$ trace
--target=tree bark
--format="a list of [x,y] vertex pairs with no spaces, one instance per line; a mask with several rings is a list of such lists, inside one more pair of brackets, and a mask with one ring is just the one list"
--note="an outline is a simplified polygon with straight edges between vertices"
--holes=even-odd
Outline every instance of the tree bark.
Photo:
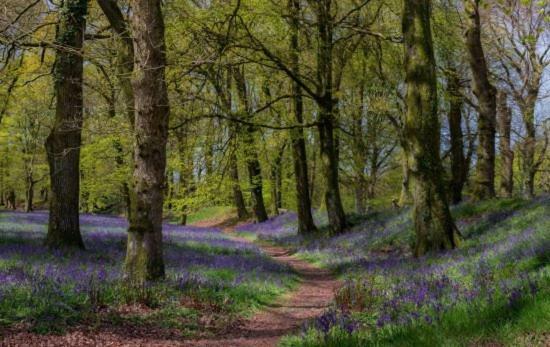
[[494,180],[495,174],[495,145],[496,101],[496,90],[489,80],[489,72],[485,57],[481,40],[481,26],[479,8],[480,0],[466,0],[466,9],[469,19],[469,26],[466,32],[466,44],[469,55],[469,61],[472,72],[473,91],[478,101],[479,114],[478,125],[478,139],[476,173],[474,178],[473,191],[474,198],[478,200],[489,199],[495,196]]
[[131,24],[135,56],[132,84],[135,101],[134,160],[133,187],[135,199],[132,203],[132,211],[129,222],[127,251],[125,265],[126,275],[130,282],[139,284],[145,281],[163,278],[165,274],[162,245],[162,223],[166,160],[166,146],[168,133],[169,105],[165,76],[166,59],[165,55],[164,24],[160,0],[132,0]]
[[28,173],[26,179],[26,195],[25,212],[29,212],[33,211],[34,190],[34,187],[36,182],[34,181],[32,173]]
[[329,229],[333,234],[340,233],[347,227],[347,223],[346,218],[341,200],[338,175],[339,166],[334,134],[334,115],[333,78],[332,74],[333,68],[333,34],[331,10],[332,0],[323,0],[317,2],[318,49],[317,56],[318,102],[319,110],[318,125],[322,170],[326,181],[325,194],[325,201],[329,222]]
[[511,147],[511,124],[512,116],[511,111],[507,104],[507,93],[500,92],[497,96],[497,119],[498,131],[500,136],[499,143],[501,159],[500,190],[501,195],[508,198],[512,196],[513,192],[513,169],[514,153]]
[[538,84],[537,82],[535,90],[530,90],[527,96],[520,104],[523,122],[526,132],[522,144],[521,142],[522,170],[522,193],[525,198],[530,199],[535,196],[534,188],[535,186],[535,176],[539,166],[535,161],[536,144],[535,106],[538,98]]
[[[296,203],[298,218],[298,233],[305,234],[318,231],[313,221],[309,180],[306,145],[303,128],[295,128],[290,131],[295,179]],[[301,9],[299,0],[289,0],[288,6],[290,14],[290,27],[291,31],[290,40],[291,67],[293,74],[300,75],[300,54],[299,33]],[[301,125],[304,121],[303,112],[304,107],[303,105],[302,90],[299,84],[293,80],[292,83],[292,109],[296,122]]]
[[[262,174],[256,146],[255,136],[256,130],[254,126],[250,125],[246,125],[244,130],[241,134],[243,139],[246,164],[248,172],[252,201],[252,209],[257,222],[261,223],[268,220],[268,216],[263,197],[263,189]],[[239,98],[243,109],[242,113],[248,118],[252,113],[251,106],[248,97],[248,93],[244,74],[237,69],[233,70]]]
[[246,206],[240,184],[238,166],[237,158],[234,147],[231,151],[229,159],[229,173],[232,183],[233,199],[235,206],[237,209],[237,215],[240,220],[246,219],[249,215]]
[[455,248],[457,243],[456,229],[449,210],[445,189],[442,178],[442,166],[439,154],[440,144],[440,127],[437,110],[437,90],[435,66],[431,29],[430,24],[431,4],[430,0],[406,0],[403,15],[403,29],[405,52],[405,67],[407,92],[406,97],[407,110],[404,125],[404,137],[408,141],[409,153],[410,172],[414,183],[413,206],[413,219],[416,236],[415,255],[420,256],[428,252]]
[[462,126],[462,109],[464,102],[464,97],[462,96],[459,75],[454,67],[450,67],[447,81],[448,87],[449,108],[448,121],[450,133],[450,138],[451,146],[450,150],[451,164],[451,179],[450,186],[451,200],[452,204],[458,204],[463,200],[462,194],[463,188],[467,178],[466,171],[466,160],[464,154],[464,144]]
[[[134,48],[130,30],[124,17],[118,5],[116,0],[98,0],[99,5],[106,17],[113,31],[119,36],[121,40],[117,48],[117,59],[116,66],[118,83],[123,94],[124,98],[126,117],[133,131],[135,118],[134,111],[134,95],[131,82],[134,65]],[[124,182],[121,187],[124,197],[126,205],[126,214],[128,219],[130,219],[132,200],[134,199],[133,194],[133,190],[128,182]],[[117,148],[117,154],[123,150],[121,146],[119,152]],[[134,163],[129,163],[131,167]],[[123,164],[124,160],[120,163]]]
[[50,202],[48,232],[46,237],[45,244],[52,248],[72,247],[85,248],[80,231],[79,216],[80,174],[79,170],[80,158],[81,133],[83,121],[83,64],[82,49],[86,22],[85,17],[87,13],[87,0],[66,0],[62,5],[60,22],[57,30],[56,41],[57,48],[54,75],[54,86],[56,97],[56,110],[54,124],[45,144],[50,172],[51,197]]
[[132,88],[131,78],[133,70],[134,58],[134,48],[129,28],[119,7],[116,0],[98,0],[98,3],[106,17],[113,31],[120,37],[121,41],[117,50],[117,76],[122,93],[123,93],[127,117],[133,128],[134,120],[134,96]]
[[399,206],[403,206],[408,205],[412,202],[412,194],[410,188],[410,172],[408,160],[408,153],[403,146],[403,152],[401,160],[402,172],[401,188],[400,197],[398,202]]
[[286,142],[281,147],[277,152],[271,166],[271,183],[272,207],[274,215],[278,215],[279,211],[282,207],[282,174],[283,166],[282,168],[284,152],[286,147]]

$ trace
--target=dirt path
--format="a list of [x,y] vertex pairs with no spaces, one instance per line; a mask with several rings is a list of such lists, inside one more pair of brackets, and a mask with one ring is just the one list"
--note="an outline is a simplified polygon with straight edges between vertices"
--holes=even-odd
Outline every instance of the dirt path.
[[[276,346],[281,337],[298,331],[307,320],[317,317],[329,306],[333,299],[334,292],[341,284],[330,272],[318,268],[289,254],[284,248],[272,246],[260,246],[266,253],[280,263],[288,265],[294,269],[298,275],[300,282],[295,290],[282,297],[274,304],[261,310],[250,319],[244,321],[242,325],[234,329],[231,333],[221,336],[199,340],[180,340],[175,336],[171,336],[165,332],[137,328],[125,331],[74,331],[61,336],[49,335],[45,336],[28,333],[17,333],[0,340],[0,346],[119,346],[153,346],[157,347],[166,346],[213,347],[217,346],[228,347],[263,347]],[[230,225],[218,223],[215,225],[222,228],[231,235]],[[232,237],[241,241],[251,242],[243,239],[233,236]],[[214,226],[203,224],[202,226]]]
[[238,347],[242,346],[259,347],[276,346],[281,337],[299,330],[304,322],[319,315],[326,309],[333,299],[334,291],[341,285],[328,271],[322,270],[292,256],[283,248],[271,246],[262,246],[265,252],[279,262],[290,265],[298,274],[301,282],[296,290],[281,299],[278,303],[259,312],[254,317],[247,321],[231,335],[226,337],[212,340],[201,340],[189,342],[188,346],[207,347],[211,346]]

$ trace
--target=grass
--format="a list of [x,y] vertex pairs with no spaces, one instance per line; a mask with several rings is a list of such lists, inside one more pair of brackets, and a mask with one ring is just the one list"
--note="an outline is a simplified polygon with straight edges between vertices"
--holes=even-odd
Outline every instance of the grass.
[[234,208],[229,206],[212,206],[210,207],[206,207],[188,215],[187,224],[193,224],[201,221],[210,220],[214,220],[219,219],[232,214],[234,212]]

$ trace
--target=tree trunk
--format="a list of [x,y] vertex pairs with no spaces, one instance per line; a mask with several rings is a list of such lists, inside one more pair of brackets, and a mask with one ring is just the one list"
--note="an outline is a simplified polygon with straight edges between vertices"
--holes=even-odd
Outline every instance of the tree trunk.
[[521,142],[522,168],[522,193],[525,198],[530,199],[534,197],[535,177],[538,167],[535,160],[536,144],[535,106],[538,98],[538,88],[535,90],[530,90],[527,96],[520,105],[523,123],[526,129],[526,133],[522,143]]
[[489,72],[484,53],[481,41],[481,27],[479,9],[479,4],[480,0],[467,0],[466,9],[469,19],[469,27],[466,33],[466,44],[469,55],[469,61],[472,72],[473,90],[474,94],[477,98],[479,111],[478,128],[478,139],[476,172],[474,180],[473,193],[475,199],[480,200],[493,198],[495,195],[494,180],[495,172],[495,134],[496,112],[496,90],[489,80]]
[[410,172],[408,160],[408,155],[404,147],[403,152],[401,160],[402,169],[402,173],[401,190],[400,197],[398,202],[399,206],[403,206],[408,205],[412,202],[412,194],[410,188]]
[[511,124],[512,116],[511,111],[507,104],[507,94],[502,92],[497,94],[497,119],[498,131],[500,136],[499,143],[501,159],[501,174],[500,191],[501,195],[508,198],[512,196],[513,192],[513,169],[514,153],[511,147]]
[[[124,97],[125,109],[127,119],[133,131],[135,118],[134,111],[134,95],[131,82],[134,65],[134,49],[130,31],[121,10],[118,5],[116,0],[98,0],[99,5],[106,17],[113,31],[120,37],[121,41],[118,45],[117,54],[117,62],[116,66],[119,85]],[[129,221],[130,218],[132,201],[133,197],[133,190],[128,182],[124,182],[121,189],[123,193],[126,205],[126,214]],[[122,152],[122,147],[119,142],[120,151],[117,146],[117,154]],[[130,167],[133,167],[133,163],[129,163]]]
[[56,37],[56,46],[60,47],[56,53],[56,58],[54,76],[54,86],[56,98],[56,110],[54,124],[45,144],[50,172],[51,197],[50,202],[48,231],[45,242],[51,248],[72,247],[85,248],[80,232],[79,214],[80,174],[79,170],[81,135],[83,119],[83,64],[82,51],[85,27],[85,17],[87,13],[87,0],[66,0],[60,10],[61,16]]
[[232,149],[229,159],[229,173],[232,183],[233,198],[235,206],[237,209],[237,215],[240,220],[246,219],[249,216],[241,188],[239,179],[239,175],[237,157],[234,149]]
[[[312,214],[307,157],[306,145],[303,128],[295,128],[290,131],[295,179],[296,201],[296,205],[298,217],[298,233],[303,234],[314,232],[317,230],[313,220]],[[291,31],[290,40],[291,69],[294,74],[299,75],[300,71],[300,56],[299,33],[301,9],[299,0],[289,0],[288,6],[290,14],[290,27]],[[296,121],[299,125],[303,123],[303,104],[302,91],[300,86],[296,81],[292,81],[292,110]]]
[[407,110],[404,125],[404,135],[408,143],[409,153],[410,173],[414,183],[413,206],[413,219],[416,236],[415,255],[420,256],[428,252],[455,248],[457,241],[456,229],[448,207],[442,176],[442,166],[439,154],[440,144],[440,127],[437,110],[437,90],[435,66],[430,20],[431,4],[429,0],[406,0],[403,17],[403,30],[405,50],[405,65],[407,92],[406,96]]
[[168,132],[169,104],[165,79],[165,61],[164,24],[160,0],[132,0],[131,26],[134,37],[134,46],[135,58],[132,85],[135,98],[135,120],[133,185],[135,199],[132,203],[132,211],[129,223],[127,251],[125,265],[126,276],[133,283],[140,284],[147,280],[156,280],[165,276],[162,245],[162,223],[166,160],[166,147]]
[[127,117],[132,127],[134,123],[134,96],[132,88],[131,79],[134,61],[134,49],[130,32],[121,10],[118,5],[116,0],[98,0],[98,3],[106,17],[112,29],[121,39],[117,51],[117,76],[122,93],[123,93]]
[[452,204],[459,204],[462,200],[462,193],[466,178],[466,171],[465,167],[466,163],[464,153],[464,145],[462,127],[462,109],[464,101],[460,88],[460,82],[458,73],[454,67],[449,67],[450,72],[448,76],[448,95],[450,107],[448,117],[451,147],[450,149],[451,159],[451,179],[450,186],[451,200]]
[[[256,146],[255,135],[256,131],[255,127],[251,125],[247,125],[242,133],[243,142],[245,145],[245,159],[248,172],[252,203],[253,212],[257,222],[261,223],[268,220],[268,216],[263,197],[263,189],[262,174]],[[242,105],[242,113],[248,118],[252,113],[251,106],[248,97],[248,93],[244,73],[234,68],[234,76],[237,86],[238,95]]]
[[284,153],[286,147],[286,143],[284,143],[276,154],[271,167],[271,177],[272,185],[271,189],[272,199],[273,213],[278,216],[279,211],[282,207],[282,164]]
[[319,109],[318,127],[322,168],[326,184],[325,191],[325,203],[328,215],[330,231],[335,234],[340,233],[345,229],[347,225],[346,218],[341,200],[338,175],[339,166],[336,149],[334,133],[334,108],[332,72],[333,66],[333,44],[331,6],[332,0],[322,0],[317,3],[318,40],[317,65],[318,85],[319,89],[317,102]]
[[26,183],[26,197],[25,212],[29,212],[33,211],[33,207],[34,189],[35,183],[36,183],[33,178],[32,173],[27,174]]

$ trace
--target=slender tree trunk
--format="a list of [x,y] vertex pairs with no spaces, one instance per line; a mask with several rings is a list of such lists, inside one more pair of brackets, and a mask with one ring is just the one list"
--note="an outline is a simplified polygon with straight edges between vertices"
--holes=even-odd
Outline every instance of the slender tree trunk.
[[33,206],[34,190],[35,182],[33,178],[32,173],[27,174],[26,185],[26,197],[25,212],[29,212],[33,211]]
[[[310,192],[306,145],[303,128],[296,128],[291,130],[290,135],[292,143],[292,150],[295,179],[296,203],[298,218],[298,233],[303,234],[314,232],[317,230],[312,217],[311,197]],[[299,0],[289,0],[288,4],[290,15],[290,26],[291,30],[290,41],[291,67],[294,74],[299,75],[300,71],[299,65],[300,63],[300,49],[299,38],[300,16],[301,12]],[[300,86],[296,81],[292,81],[292,92],[294,96],[292,99],[292,109],[296,121],[299,125],[303,123],[303,104],[302,91]]]
[[[268,216],[263,197],[263,189],[262,174],[256,146],[255,135],[256,131],[255,126],[247,125],[242,133],[243,142],[245,145],[245,155],[251,192],[253,212],[257,222],[261,223],[268,220]],[[243,112],[248,118],[252,113],[251,106],[249,101],[245,77],[243,73],[236,69],[233,71],[238,93],[243,108]]]
[[500,136],[499,143],[501,159],[501,168],[500,191],[501,195],[508,198],[512,196],[513,192],[513,167],[514,153],[511,147],[511,124],[512,116],[511,111],[507,104],[507,94],[501,91],[497,96],[497,119],[498,131]]
[[45,143],[50,173],[51,196],[50,201],[48,231],[45,242],[51,248],[71,247],[84,248],[79,225],[80,157],[81,134],[83,119],[83,65],[82,50],[85,27],[85,17],[87,13],[87,0],[66,0],[63,4],[56,40],[58,50],[56,54],[54,77],[54,86],[56,97],[56,113],[53,127]]
[[[365,139],[366,137],[363,130],[363,118],[366,113],[365,92],[365,79],[361,77],[359,89],[359,106],[356,113],[353,114],[353,121],[352,125],[353,129],[352,146],[352,153],[354,176],[354,191],[355,207],[356,213],[362,215],[366,213],[367,185],[367,181],[365,175],[365,167],[368,160],[368,154],[369,150]],[[365,78],[366,77],[366,66],[363,59],[362,72]]]
[[[106,17],[112,29],[121,39],[117,47],[117,62],[116,66],[118,83],[123,94],[124,98],[126,117],[133,131],[135,118],[134,111],[134,95],[131,82],[134,65],[134,48],[129,28],[119,7],[116,0],[98,0],[99,5]],[[130,187],[131,183],[124,182],[121,189],[123,193],[126,205],[126,214],[129,221],[130,218],[132,201],[134,198],[133,194],[134,190]],[[120,152],[117,148],[117,154],[122,151],[122,146],[120,146]],[[133,167],[133,163],[129,163],[129,167]],[[125,161],[122,159],[121,165]]]
[[325,201],[329,222],[329,228],[332,233],[340,233],[346,228],[347,224],[346,218],[343,207],[340,194],[338,174],[339,166],[334,133],[334,106],[332,73],[333,65],[333,44],[331,6],[333,0],[322,0],[317,3],[317,12],[318,16],[317,20],[319,43],[318,42],[317,65],[318,85],[320,89],[318,93],[319,97],[317,103],[319,107],[319,123],[318,127],[322,168],[326,184],[325,191]]
[[133,127],[134,121],[134,97],[131,80],[134,65],[134,48],[130,32],[121,10],[118,5],[116,0],[96,0],[106,17],[113,31],[120,37],[121,41],[117,49],[117,76],[122,93],[123,93],[127,117],[129,122]]
[[472,72],[473,91],[478,101],[479,114],[478,125],[478,139],[476,172],[474,180],[473,193],[475,199],[480,200],[493,198],[495,195],[494,180],[495,172],[495,146],[496,100],[496,90],[489,80],[489,72],[484,53],[481,41],[481,27],[479,9],[480,0],[466,0],[466,8],[469,18],[469,26],[466,32],[466,44],[469,55],[469,61]]
[[164,24],[160,0],[132,0],[131,26],[134,37],[134,46],[135,58],[132,85],[135,98],[135,123],[133,187],[136,199],[132,203],[132,212],[129,222],[127,251],[125,266],[126,275],[132,283],[142,283],[147,280],[163,278],[165,274],[162,245],[162,223],[166,160],[166,146],[168,134],[169,104],[165,79],[165,67],[166,63],[164,37]]
[[404,127],[404,134],[409,143],[409,154],[410,172],[414,182],[414,195],[413,219],[416,236],[415,256],[420,256],[428,252],[455,248],[457,241],[456,229],[448,207],[442,176],[442,166],[439,154],[440,144],[440,126],[437,111],[437,90],[435,66],[431,29],[430,25],[431,5],[430,0],[405,0],[403,19],[403,30],[405,50],[405,65],[407,92],[406,99],[407,109]]
[[278,216],[279,211],[282,207],[282,168],[284,152],[286,147],[286,143],[284,143],[276,154],[271,167],[271,182],[272,180],[271,189],[273,213]]
[[460,90],[460,82],[458,72],[451,66],[448,78],[448,94],[450,107],[448,116],[449,130],[450,128],[451,147],[450,151],[451,157],[451,179],[450,186],[451,200],[452,204],[459,204],[462,200],[462,193],[466,178],[466,173],[465,166],[466,162],[464,154],[464,145],[462,127],[462,109],[464,102],[462,94]]
[[521,171],[522,169],[522,193],[524,197],[530,199],[534,197],[535,177],[538,167],[535,160],[536,144],[535,108],[537,97],[538,99],[538,89],[530,92],[520,105],[523,123],[526,129],[526,133],[520,148],[521,149],[522,163]]
[[412,201],[412,194],[410,188],[410,172],[408,160],[408,154],[403,147],[403,153],[401,159],[402,170],[401,191],[399,200],[398,204],[401,206],[409,205]]
[[240,184],[237,157],[234,149],[232,149],[229,159],[229,173],[232,183],[233,198],[235,206],[237,209],[237,215],[240,220],[246,219],[249,215],[246,206]]

